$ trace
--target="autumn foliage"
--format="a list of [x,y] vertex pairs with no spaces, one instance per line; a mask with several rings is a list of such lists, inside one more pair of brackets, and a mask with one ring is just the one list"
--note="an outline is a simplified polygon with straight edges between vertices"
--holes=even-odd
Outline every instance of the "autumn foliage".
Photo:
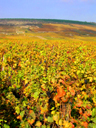
[[32,42],[27,41],[25,42],[20,40],[16,41],[13,40],[12,43],[10,40],[6,42],[0,43],[0,50],[1,48],[0,55],[0,123],[1,127],[24,128],[33,128],[37,127],[44,128],[76,128],[91,128],[96,127],[96,84],[96,44],[91,42],[90,43],[78,41],[79,42],[69,41],[30,41]]

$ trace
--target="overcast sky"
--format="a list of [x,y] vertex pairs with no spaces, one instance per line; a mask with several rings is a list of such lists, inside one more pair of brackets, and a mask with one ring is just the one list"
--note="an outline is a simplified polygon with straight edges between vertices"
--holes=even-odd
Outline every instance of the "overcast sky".
[[96,22],[96,0],[0,0],[0,18],[38,18],[43,19],[41,18],[52,19],[59,19],[72,20],[85,21],[92,22]]

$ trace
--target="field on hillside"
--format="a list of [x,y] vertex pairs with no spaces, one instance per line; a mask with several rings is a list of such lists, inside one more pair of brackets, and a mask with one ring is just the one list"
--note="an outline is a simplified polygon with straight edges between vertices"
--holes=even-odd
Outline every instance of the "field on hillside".
[[96,26],[81,24],[65,23],[51,23],[43,22],[45,23],[29,22],[24,22],[10,21],[4,23],[0,21],[0,128],[4,127],[5,128],[96,128]]

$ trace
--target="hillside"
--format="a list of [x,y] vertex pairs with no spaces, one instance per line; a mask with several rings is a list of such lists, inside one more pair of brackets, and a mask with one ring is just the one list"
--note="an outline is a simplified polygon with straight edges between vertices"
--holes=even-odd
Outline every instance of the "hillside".
[[[91,39],[94,37],[96,37],[96,23],[83,22],[79,21],[62,20],[50,19],[0,19],[0,35],[1,39],[4,38],[11,38],[10,36],[12,36],[12,38],[18,37],[23,36],[23,38],[34,39],[32,38],[39,39],[53,40],[60,39],[58,40],[63,40],[67,37],[72,39],[77,38],[78,35],[81,41],[81,37],[91,37]],[[89,40],[91,40],[90,39],[86,39]]]

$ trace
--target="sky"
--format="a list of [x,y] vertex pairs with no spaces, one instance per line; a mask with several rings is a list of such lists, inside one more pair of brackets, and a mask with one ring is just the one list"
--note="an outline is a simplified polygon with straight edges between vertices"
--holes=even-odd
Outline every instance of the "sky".
[[59,19],[70,20],[83,21],[92,22],[96,22],[96,0],[0,0],[0,18],[26,18],[43,19]]

